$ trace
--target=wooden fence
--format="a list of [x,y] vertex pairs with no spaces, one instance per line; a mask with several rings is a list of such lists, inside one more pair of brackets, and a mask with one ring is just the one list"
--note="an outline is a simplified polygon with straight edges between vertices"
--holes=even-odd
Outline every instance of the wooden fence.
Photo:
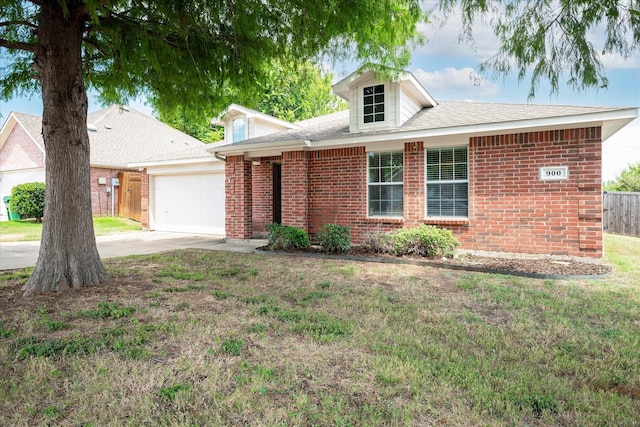
[[603,215],[603,226],[605,232],[640,237],[640,193],[624,192],[610,192],[604,194],[603,205],[604,214]]

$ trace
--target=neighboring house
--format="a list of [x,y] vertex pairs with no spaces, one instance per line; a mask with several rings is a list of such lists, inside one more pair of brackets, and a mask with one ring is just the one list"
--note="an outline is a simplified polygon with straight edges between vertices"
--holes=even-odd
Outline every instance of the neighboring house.
[[[349,110],[295,123],[289,129],[209,148],[215,156],[225,160],[226,234],[228,238],[246,239],[263,233],[264,224],[275,222],[301,227],[314,236],[322,225],[330,223],[351,226],[352,242],[361,243],[371,232],[429,224],[451,229],[466,249],[476,250],[593,257],[601,257],[603,253],[602,222],[601,163],[602,142],[637,116],[636,108],[608,108],[543,105],[518,105],[466,102],[437,102],[410,73],[402,73],[392,81],[379,81],[372,71],[360,70],[334,85],[334,92],[349,102]],[[242,133],[233,118],[224,121],[228,133]]]
[[[139,161],[154,156],[162,156],[174,152],[205,147],[205,144],[153,118],[128,107],[113,106],[89,114],[87,127],[90,141],[90,151],[92,210],[93,215],[109,215],[113,214],[141,220],[141,180],[139,170],[127,165],[132,162]],[[8,196],[15,185],[26,182],[45,181],[45,152],[42,134],[41,117],[12,111],[0,131],[0,197]],[[6,220],[6,209],[3,203],[0,219]]]
[[[143,169],[142,178],[142,224],[145,229],[155,230],[225,235],[226,218],[225,213],[225,163],[202,147],[196,147],[159,156],[151,156],[142,161],[130,163],[130,167]],[[295,125],[244,107],[233,104],[218,118],[214,119],[212,123],[225,126],[225,140],[207,147],[224,145],[274,133],[279,131],[298,128]]]

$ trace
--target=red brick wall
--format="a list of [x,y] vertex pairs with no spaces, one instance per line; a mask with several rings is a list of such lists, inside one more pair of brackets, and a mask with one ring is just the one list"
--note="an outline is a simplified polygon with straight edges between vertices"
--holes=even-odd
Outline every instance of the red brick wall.
[[[470,138],[470,192],[474,195],[468,227],[457,230],[464,247],[482,250],[579,256],[602,257],[601,139],[600,128],[577,129]],[[539,179],[539,169],[543,166],[568,166],[569,179],[562,181],[543,181]]]
[[277,163],[281,163],[281,157],[266,157],[261,159],[259,165],[253,165],[252,172],[252,186],[253,190],[252,199],[252,229],[254,235],[263,235],[265,225],[273,222],[273,165]]
[[144,230],[149,230],[150,219],[149,216],[149,176],[146,168],[140,173],[141,181],[141,225]]
[[[119,169],[97,168],[92,167],[90,171],[91,192],[92,206],[92,214],[95,216],[111,216],[112,212],[112,197],[114,197],[114,207],[115,215],[118,216],[118,189],[116,188],[114,194],[107,195],[107,187],[111,192],[111,178],[118,178],[118,173],[124,171]],[[101,186],[98,182],[98,178],[102,177],[106,178],[106,184]]]
[[282,223],[287,225],[299,227],[306,230],[308,226],[308,210],[309,206],[308,199],[309,182],[307,152],[303,151],[283,152],[282,159]]
[[246,161],[243,156],[228,156],[225,165],[225,205],[226,219],[225,225],[227,238],[242,239],[247,239],[252,237],[252,165],[250,161]]
[[[404,219],[366,218],[366,153],[364,147],[288,152],[282,155],[282,223],[304,228],[313,236],[323,224],[332,223],[351,226],[353,243],[360,243],[370,232],[401,227],[413,227],[421,223],[434,224],[451,229],[461,241],[463,248],[477,250],[595,257],[602,257],[601,136],[599,127],[478,137],[469,138],[469,220],[426,219],[425,209],[424,144],[418,141],[404,144]],[[248,184],[251,180],[251,164],[239,156],[227,159],[227,236],[247,238],[253,232],[261,233],[265,223],[272,221],[272,165],[280,158],[265,158],[253,168],[253,195]],[[569,180],[540,181],[539,169],[544,166],[568,166]]]
[[352,235],[360,233],[366,224],[362,221],[366,214],[366,202],[367,198],[366,181],[367,177],[366,164],[366,154],[363,146],[351,148],[332,149],[308,152],[309,180],[309,226],[308,230],[312,236],[325,224],[351,225],[352,229]]
[[21,125],[16,124],[2,147],[0,151],[0,169],[4,171],[37,168],[44,168],[44,153],[31,138]]

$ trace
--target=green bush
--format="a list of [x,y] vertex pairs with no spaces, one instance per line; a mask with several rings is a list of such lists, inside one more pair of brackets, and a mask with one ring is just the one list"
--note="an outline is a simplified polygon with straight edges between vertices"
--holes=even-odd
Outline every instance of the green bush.
[[450,257],[454,255],[459,242],[453,235],[451,231],[433,226],[424,224],[411,229],[403,228],[389,232],[374,233],[368,237],[362,245],[366,249],[372,252],[379,253],[387,253],[394,254],[398,256],[409,255],[415,255],[428,258]]
[[18,214],[22,218],[34,218],[40,222],[44,214],[45,183],[41,182],[32,182],[17,185],[13,188],[10,203],[10,210]]
[[268,233],[268,245],[270,250],[289,250],[306,248],[310,247],[311,243],[307,233],[302,228],[274,223],[265,225],[265,229]]
[[333,224],[324,224],[317,233],[317,240],[323,251],[327,253],[344,252],[348,250],[351,246],[350,227]]

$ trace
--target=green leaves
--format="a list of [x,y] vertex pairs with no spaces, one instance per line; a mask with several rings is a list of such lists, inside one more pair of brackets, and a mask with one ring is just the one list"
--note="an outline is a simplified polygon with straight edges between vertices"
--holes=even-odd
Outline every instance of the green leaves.
[[472,26],[477,18],[485,20],[493,29],[501,44],[495,56],[482,63],[479,68],[482,72],[492,71],[496,74],[505,76],[516,70],[519,80],[531,79],[529,97],[533,98],[541,81],[546,79],[550,84],[552,93],[557,93],[562,79],[566,78],[567,84],[577,90],[589,88],[605,88],[609,85],[603,62],[604,55],[616,55],[626,59],[640,51],[640,19],[637,0],[592,1],[588,0],[523,0],[491,2],[472,0],[448,0],[439,3],[439,8],[451,15],[458,7],[462,10],[463,26],[461,32],[467,41],[473,41]]
[[[205,2],[188,0],[177,3],[170,1],[140,2],[62,2],[61,9],[65,16],[83,14],[85,26],[83,54],[85,80],[88,88],[97,88],[104,103],[123,103],[141,93],[154,99],[154,103],[162,106],[183,105],[191,110],[215,115],[229,104],[233,94],[240,93],[258,96],[261,83],[270,81],[269,71],[274,60],[281,59],[303,64],[308,60],[330,57],[339,59],[350,58],[360,62],[371,61],[387,65],[404,66],[408,64],[410,46],[421,41],[416,25],[425,19],[418,0],[384,1],[357,0],[348,2],[324,1],[274,0],[256,7],[254,3],[241,0],[222,2]],[[36,43],[39,5],[26,2],[10,2],[4,9],[0,24],[0,46],[8,47],[2,39]],[[11,86],[2,89],[7,98],[17,90],[31,89],[29,83],[33,74],[27,67],[32,57],[12,48],[8,52],[9,66],[0,70],[0,77],[9,79]]]
[[620,174],[615,180],[605,183],[604,188],[606,191],[623,192],[640,192],[640,162],[635,163],[637,164],[630,165],[624,170]]
[[20,215],[21,218],[34,218],[39,221],[42,219],[44,213],[45,201],[45,183],[41,182],[32,182],[18,185],[14,187],[13,186],[10,204],[10,209],[14,212]]

